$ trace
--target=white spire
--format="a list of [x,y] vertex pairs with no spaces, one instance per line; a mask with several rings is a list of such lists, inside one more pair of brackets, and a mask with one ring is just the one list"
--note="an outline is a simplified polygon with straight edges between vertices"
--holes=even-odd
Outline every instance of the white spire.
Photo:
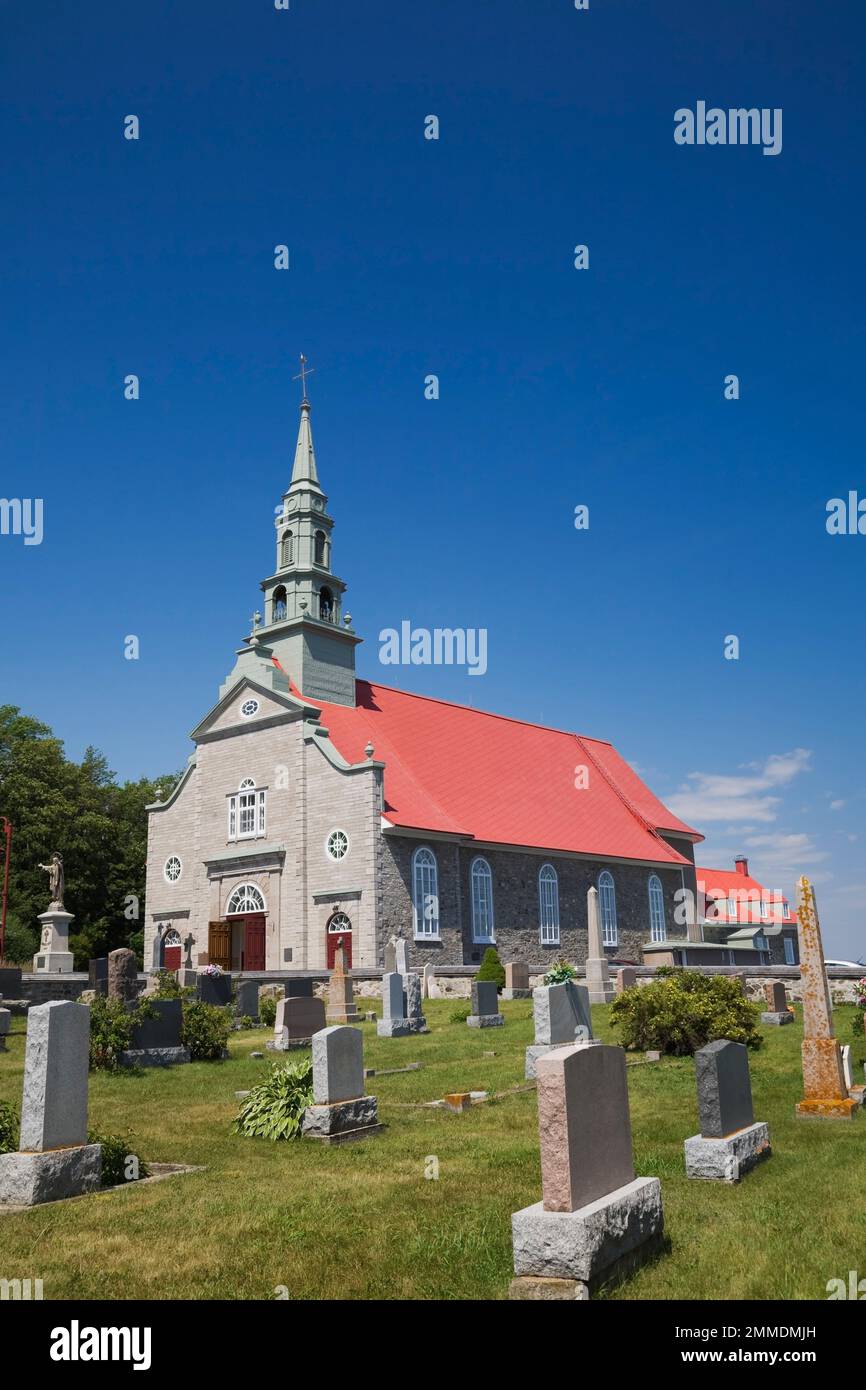
[[310,420],[310,401],[305,397],[301,403],[301,416],[292,476],[291,485],[307,483],[319,486]]

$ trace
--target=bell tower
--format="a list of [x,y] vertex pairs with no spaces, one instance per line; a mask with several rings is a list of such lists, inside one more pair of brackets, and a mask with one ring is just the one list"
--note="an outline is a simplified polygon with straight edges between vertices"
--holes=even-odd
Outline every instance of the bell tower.
[[350,614],[344,612],[345,583],[332,570],[332,534],[335,523],[328,510],[328,499],[319,482],[310,419],[311,407],[306,391],[307,360],[301,356],[302,399],[300,406],[300,422],[291,480],[275,516],[275,570],[260,584],[264,597],[264,622],[260,627],[254,614],[254,627],[239,655],[236,672],[248,669],[248,648],[252,648],[257,659],[275,657],[284,671],[306,698],[355,706],[355,648],[361,640],[352,630]]

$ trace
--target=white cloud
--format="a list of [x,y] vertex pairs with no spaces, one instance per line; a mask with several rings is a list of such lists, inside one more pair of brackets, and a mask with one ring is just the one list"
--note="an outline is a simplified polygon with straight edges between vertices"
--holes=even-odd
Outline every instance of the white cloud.
[[842,799],[831,800],[829,808],[832,811],[837,811],[841,809],[846,805],[846,801]]
[[704,823],[715,821],[768,823],[776,820],[781,797],[775,794],[800,773],[809,770],[810,750],[797,748],[788,753],[770,755],[763,764],[751,764],[742,773],[720,774],[698,772],[690,773],[685,782],[667,802],[677,815],[698,828]]

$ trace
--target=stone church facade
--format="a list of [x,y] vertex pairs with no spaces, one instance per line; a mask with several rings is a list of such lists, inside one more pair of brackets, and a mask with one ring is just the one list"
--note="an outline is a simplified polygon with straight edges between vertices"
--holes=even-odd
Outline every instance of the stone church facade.
[[355,679],[355,650],[360,640],[344,607],[346,584],[332,571],[332,519],[320,484],[305,397],[291,482],[275,521],[275,570],[262,582],[263,622],[257,613],[215,704],[192,733],[196,751],[169,797],[149,807],[144,968],[208,959],[228,969],[254,971],[324,970],[332,964],[334,943],[342,938],[355,968],[382,968],[385,943],[393,933],[408,939],[411,964],[470,965],[494,942],[504,960],[519,959],[538,969],[563,956],[581,966],[587,950],[586,894],[592,884],[599,889],[606,948],[611,958],[640,961],[643,943],[679,936],[676,894],[695,889],[694,844],[702,837],[668,811],[609,744]]

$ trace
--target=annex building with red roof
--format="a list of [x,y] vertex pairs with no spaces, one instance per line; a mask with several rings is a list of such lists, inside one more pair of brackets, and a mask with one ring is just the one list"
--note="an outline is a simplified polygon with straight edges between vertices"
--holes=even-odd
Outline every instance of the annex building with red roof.
[[307,398],[303,400],[291,483],[275,518],[275,570],[261,583],[263,615],[257,614],[214,706],[191,734],[196,749],[171,795],[149,807],[145,937],[145,968],[202,960],[249,971],[319,970],[331,966],[335,940],[344,940],[354,967],[382,968],[387,940],[404,937],[411,965],[474,965],[494,942],[504,960],[522,960],[538,971],[563,956],[581,967],[587,949],[587,891],[597,887],[605,948],[611,960],[641,961],[644,947],[679,936],[677,909],[685,893],[696,896],[695,846],[703,837],[669,810],[608,741],[412,693],[355,677],[355,652],[360,639],[345,608],[345,584],[332,570],[332,518],[318,477]]

